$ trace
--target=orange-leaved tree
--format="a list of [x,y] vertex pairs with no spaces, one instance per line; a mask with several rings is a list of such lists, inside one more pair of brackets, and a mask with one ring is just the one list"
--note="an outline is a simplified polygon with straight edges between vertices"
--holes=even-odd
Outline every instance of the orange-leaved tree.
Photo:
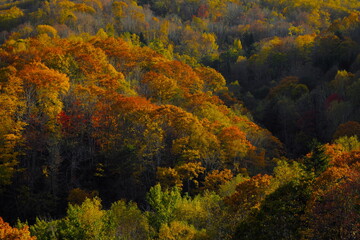
[[225,202],[231,206],[236,210],[240,210],[245,212],[254,209],[259,209],[260,205],[265,198],[271,191],[270,187],[272,176],[268,175],[263,175],[259,174],[237,185],[235,193],[229,197],[225,197]]
[[28,226],[24,226],[24,227],[20,229],[16,228],[13,228],[6,222],[0,217],[0,239],[5,240],[36,240],[36,237],[31,237],[30,233],[29,228]]
[[231,126],[222,129],[218,136],[221,142],[225,157],[224,164],[229,168],[237,169],[240,167],[247,167],[245,162],[243,161],[248,152],[256,148],[247,140],[245,132],[241,131],[237,126]]
[[145,96],[152,98],[155,101],[162,103],[166,103],[167,102],[176,96],[177,92],[179,92],[179,89],[175,80],[164,75],[152,71],[148,71],[144,76],[142,82],[144,85],[144,92]]
[[204,188],[209,190],[212,191],[218,191],[220,186],[228,182],[233,178],[233,174],[231,170],[227,169],[225,169],[221,171],[217,170],[213,170],[212,172],[208,173],[206,177],[205,176]]

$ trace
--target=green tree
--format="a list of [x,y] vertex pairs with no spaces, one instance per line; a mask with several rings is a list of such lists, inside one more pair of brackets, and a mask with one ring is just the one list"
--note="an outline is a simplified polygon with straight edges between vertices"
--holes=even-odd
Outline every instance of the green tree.
[[67,239],[88,239],[90,240],[101,239],[104,234],[104,222],[103,220],[104,216],[104,212],[101,208],[101,200],[98,198],[91,199],[87,199],[80,205],[69,205],[67,212],[67,216],[62,220],[61,225],[61,234],[62,238]]
[[30,227],[30,232],[34,235],[39,239],[44,240],[56,240],[62,238],[61,231],[60,232],[62,220],[57,220],[49,221],[43,220],[39,218],[36,218],[36,220],[35,224]]
[[73,205],[69,204],[67,211],[67,215],[63,218],[59,220],[47,221],[37,218],[35,224],[30,228],[32,233],[41,239],[47,240],[64,239],[70,240],[71,239],[76,239],[83,240],[87,239],[92,240],[104,239],[104,236],[109,233],[104,232],[105,226],[104,217],[105,211],[101,209],[101,200],[98,198],[94,198],[92,199],[87,199],[80,205]]
[[123,199],[112,204],[110,209],[106,212],[104,217],[105,227],[106,239],[112,239],[117,240],[124,239],[130,239],[137,240],[148,239],[150,234],[150,229],[149,225],[148,220],[145,215],[141,212],[135,203],[132,202],[126,203]]
[[174,213],[177,203],[181,198],[180,191],[176,188],[171,188],[173,189],[163,191],[160,184],[158,184],[151,188],[147,195],[147,201],[153,210],[149,214],[149,222],[158,232],[162,224],[168,224],[173,221],[175,217]]

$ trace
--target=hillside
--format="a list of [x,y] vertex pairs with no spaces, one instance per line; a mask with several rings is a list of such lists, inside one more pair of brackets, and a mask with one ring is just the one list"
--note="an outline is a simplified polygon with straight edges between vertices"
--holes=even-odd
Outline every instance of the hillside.
[[31,239],[30,235],[42,239],[353,239],[359,237],[360,145],[360,3],[356,1],[296,1],[248,0],[244,1],[190,0],[111,1],[107,0],[12,1],[2,0],[0,4],[0,149],[0,215],[15,228],[0,220],[0,238],[23,235],[23,239]]

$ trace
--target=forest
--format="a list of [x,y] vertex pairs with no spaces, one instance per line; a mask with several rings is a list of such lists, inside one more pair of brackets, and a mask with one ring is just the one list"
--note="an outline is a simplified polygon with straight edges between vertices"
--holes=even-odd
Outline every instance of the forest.
[[0,239],[9,240],[73,240],[192,240],[266,240],[360,240],[360,1],[352,0],[0,0]]

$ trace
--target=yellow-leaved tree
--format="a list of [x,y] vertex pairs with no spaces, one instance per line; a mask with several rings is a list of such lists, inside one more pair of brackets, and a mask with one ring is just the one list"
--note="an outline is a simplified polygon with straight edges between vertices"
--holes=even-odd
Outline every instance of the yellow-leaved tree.
[[21,80],[15,76],[16,69],[12,67],[8,67],[6,68],[0,69],[0,191],[3,186],[11,183],[11,179],[16,170],[18,152],[15,148],[22,142],[22,131],[24,124],[20,119],[24,105],[21,95],[23,90],[21,84]]

